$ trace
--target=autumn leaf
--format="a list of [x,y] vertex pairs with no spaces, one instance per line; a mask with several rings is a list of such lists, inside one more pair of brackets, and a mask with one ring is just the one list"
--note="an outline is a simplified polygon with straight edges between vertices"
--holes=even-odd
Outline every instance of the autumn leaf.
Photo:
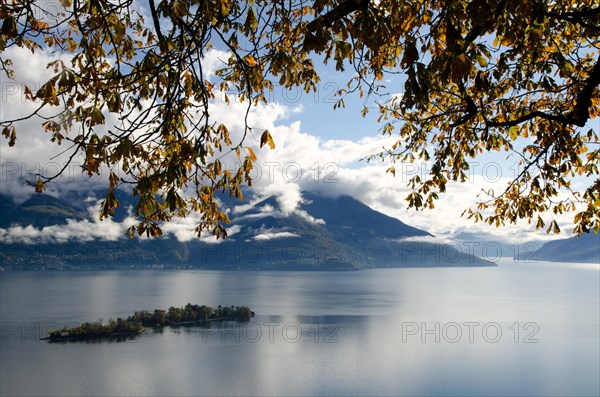
[[269,144],[267,145],[271,148],[269,149],[275,149],[275,143],[273,139],[268,130],[265,130],[261,136],[260,145],[261,149],[264,145]]
[[252,148],[250,147],[248,147],[246,148],[249,154],[251,161],[255,162],[256,160],[257,162],[257,158]]
[[39,177],[37,180],[35,189],[36,193],[42,193],[45,188],[45,186],[41,179]]

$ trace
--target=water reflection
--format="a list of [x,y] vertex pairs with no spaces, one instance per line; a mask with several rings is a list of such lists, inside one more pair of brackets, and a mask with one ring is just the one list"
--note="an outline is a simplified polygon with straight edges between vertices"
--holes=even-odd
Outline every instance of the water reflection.
[[[173,271],[49,273],[1,273],[0,278],[0,313],[2,317],[2,338],[0,360],[0,395],[346,395],[350,394],[433,395],[598,395],[600,290],[598,267],[573,267],[551,264],[518,265],[505,264],[494,269],[386,269],[347,273]],[[248,323],[216,322],[208,328],[197,326],[158,329],[125,341],[95,341],[88,343],[49,343],[33,338],[51,322],[89,321],[127,316],[136,310],[182,306],[189,302],[210,305],[249,305],[258,315]]]
[[109,336],[105,336],[94,338],[77,338],[57,340],[53,340],[51,339],[47,340],[47,343],[52,344],[60,344],[64,345],[69,344],[93,344],[108,343],[131,342],[135,342],[139,339],[140,335],[111,335]]

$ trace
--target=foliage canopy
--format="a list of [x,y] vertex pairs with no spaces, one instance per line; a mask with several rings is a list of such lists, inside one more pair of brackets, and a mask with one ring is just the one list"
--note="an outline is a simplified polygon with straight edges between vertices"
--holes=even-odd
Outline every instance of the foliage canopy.
[[[335,106],[342,106],[345,95],[379,95],[387,91],[382,81],[387,74],[405,75],[404,95],[378,102],[383,134],[397,136],[397,143],[374,156],[397,162],[424,160],[433,162],[428,177],[413,176],[408,204],[419,209],[432,206],[449,181],[466,181],[471,159],[486,151],[508,152],[521,159],[520,171],[502,193],[490,191],[466,212],[469,217],[498,225],[524,218],[557,232],[557,222],[545,226],[544,213],[573,211],[576,233],[600,229],[599,140],[588,122],[598,114],[600,103],[600,6],[596,0],[469,0],[446,1],[352,0],[139,0],[62,0],[60,13],[47,10],[42,0],[1,0],[0,68],[9,79],[19,79],[5,51],[11,47],[60,52],[61,58],[48,65],[55,74],[35,92],[25,86],[25,97],[40,107],[29,117],[40,117],[42,108],[56,109],[56,115],[41,120],[53,143],[68,143],[71,157],[84,153],[83,170],[91,176],[109,167],[109,191],[103,203],[102,216],[111,216],[118,205],[113,189],[130,182],[139,198],[136,211],[141,220],[130,233],[160,235],[159,223],[197,210],[203,215],[197,233],[207,228],[220,237],[228,220],[214,197],[219,190],[241,198],[241,185],[251,184],[250,172],[257,157],[245,138],[253,129],[246,121],[241,140],[232,142],[226,121],[210,118],[210,105],[214,97],[234,88],[250,107],[266,100],[275,83],[288,88],[299,86],[311,92],[320,79],[312,59],[333,63],[338,70],[351,69],[355,72]],[[217,72],[219,82],[209,82],[201,61],[214,46],[231,53],[226,65]],[[218,154],[232,150],[240,159],[240,167],[233,171],[223,169]],[[19,120],[1,120],[2,133],[14,146]],[[573,189],[572,182],[579,174],[591,183],[583,190]],[[268,131],[261,131],[260,147],[275,145]],[[35,188],[40,192],[54,176],[41,175]],[[118,118],[119,125],[104,125],[110,112]],[[189,198],[180,193],[185,186],[194,192]]]

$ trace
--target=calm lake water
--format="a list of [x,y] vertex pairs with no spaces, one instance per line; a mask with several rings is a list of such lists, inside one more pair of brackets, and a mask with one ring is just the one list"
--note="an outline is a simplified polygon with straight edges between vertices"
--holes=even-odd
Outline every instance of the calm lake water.
[[[0,395],[97,395],[424,395],[600,395],[600,273],[598,265],[559,264],[553,263],[517,264],[508,261],[495,268],[380,269],[356,272],[312,272],[125,271],[0,273],[0,317],[2,328],[0,348]],[[167,328],[161,333],[148,332],[132,340],[49,343],[37,339],[58,324],[124,317],[136,310],[182,306],[189,302],[210,305],[248,305],[257,313],[250,323],[214,323],[210,329],[199,327]]]

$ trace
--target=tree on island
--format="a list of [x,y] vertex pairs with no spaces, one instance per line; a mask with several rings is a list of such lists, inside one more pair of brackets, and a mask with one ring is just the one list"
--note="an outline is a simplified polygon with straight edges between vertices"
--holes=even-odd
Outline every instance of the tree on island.
[[137,311],[126,319],[120,318],[116,320],[110,319],[107,324],[103,324],[101,319],[91,323],[87,322],[75,327],[66,327],[61,329],[49,331],[46,340],[80,339],[97,338],[108,336],[138,334],[144,331],[144,327],[159,327],[170,325],[207,323],[211,321],[248,321],[254,316],[254,312],[247,306],[239,306],[223,307],[219,305],[217,309],[202,305],[193,305],[189,303],[183,308],[170,307],[168,311],[157,309],[152,313],[145,310]]
[[[55,114],[40,121],[52,142],[65,144],[69,161],[81,152],[85,157],[81,168],[92,178],[105,166],[122,171],[108,173],[109,188],[102,205],[101,217],[112,216],[118,203],[113,191],[122,184],[132,184],[139,222],[129,230],[131,234],[161,235],[160,223],[198,210],[203,218],[196,231],[209,230],[218,237],[223,236],[228,218],[214,197],[220,191],[241,198],[243,185],[250,184],[256,146],[275,147],[270,134],[246,123],[242,131],[230,131],[226,120],[211,117],[212,100],[234,88],[249,108],[266,101],[275,84],[313,91],[320,79],[314,61],[333,63],[337,70],[351,70],[353,74],[334,107],[343,106],[346,95],[368,95],[378,99],[382,134],[398,137],[396,143],[373,156],[397,162],[432,161],[427,179],[417,175],[410,179],[409,206],[419,209],[432,206],[449,181],[466,181],[470,160],[487,151],[506,152],[520,158],[520,170],[504,191],[490,192],[466,211],[468,217],[498,225],[526,218],[551,231],[560,232],[556,221],[548,222],[547,213],[574,212],[574,231],[580,233],[600,229],[599,135],[588,124],[598,114],[600,102],[600,6],[596,0],[569,1],[517,0],[400,1],[394,0],[294,0],[273,1],[201,0],[61,0],[62,8],[45,7],[46,1],[4,1],[0,6],[0,68],[5,77],[19,81],[19,70],[13,70],[7,51],[13,47],[61,54],[48,65],[55,75],[34,91],[33,87],[23,87],[24,97],[40,106],[29,118],[40,117],[42,108],[50,108]],[[211,82],[202,62],[210,48],[226,49],[230,56]],[[384,99],[386,79],[398,74],[407,77],[403,95]],[[19,120],[0,120],[0,126],[11,147],[18,142]],[[219,157],[229,151],[240,160],[238,169],[225,171]],[[574,190],[570,182],[580,174],[590,183],[582,190]],[[35,184],[38,192],[57,175],[41,175]],[[104,125],[110,113],[119,125]],[[186,186],[192,197],[182,197],[179,192]],[[259,145],[249,139],[259,133]],[[395,174],[393,163],[388,171]]]

